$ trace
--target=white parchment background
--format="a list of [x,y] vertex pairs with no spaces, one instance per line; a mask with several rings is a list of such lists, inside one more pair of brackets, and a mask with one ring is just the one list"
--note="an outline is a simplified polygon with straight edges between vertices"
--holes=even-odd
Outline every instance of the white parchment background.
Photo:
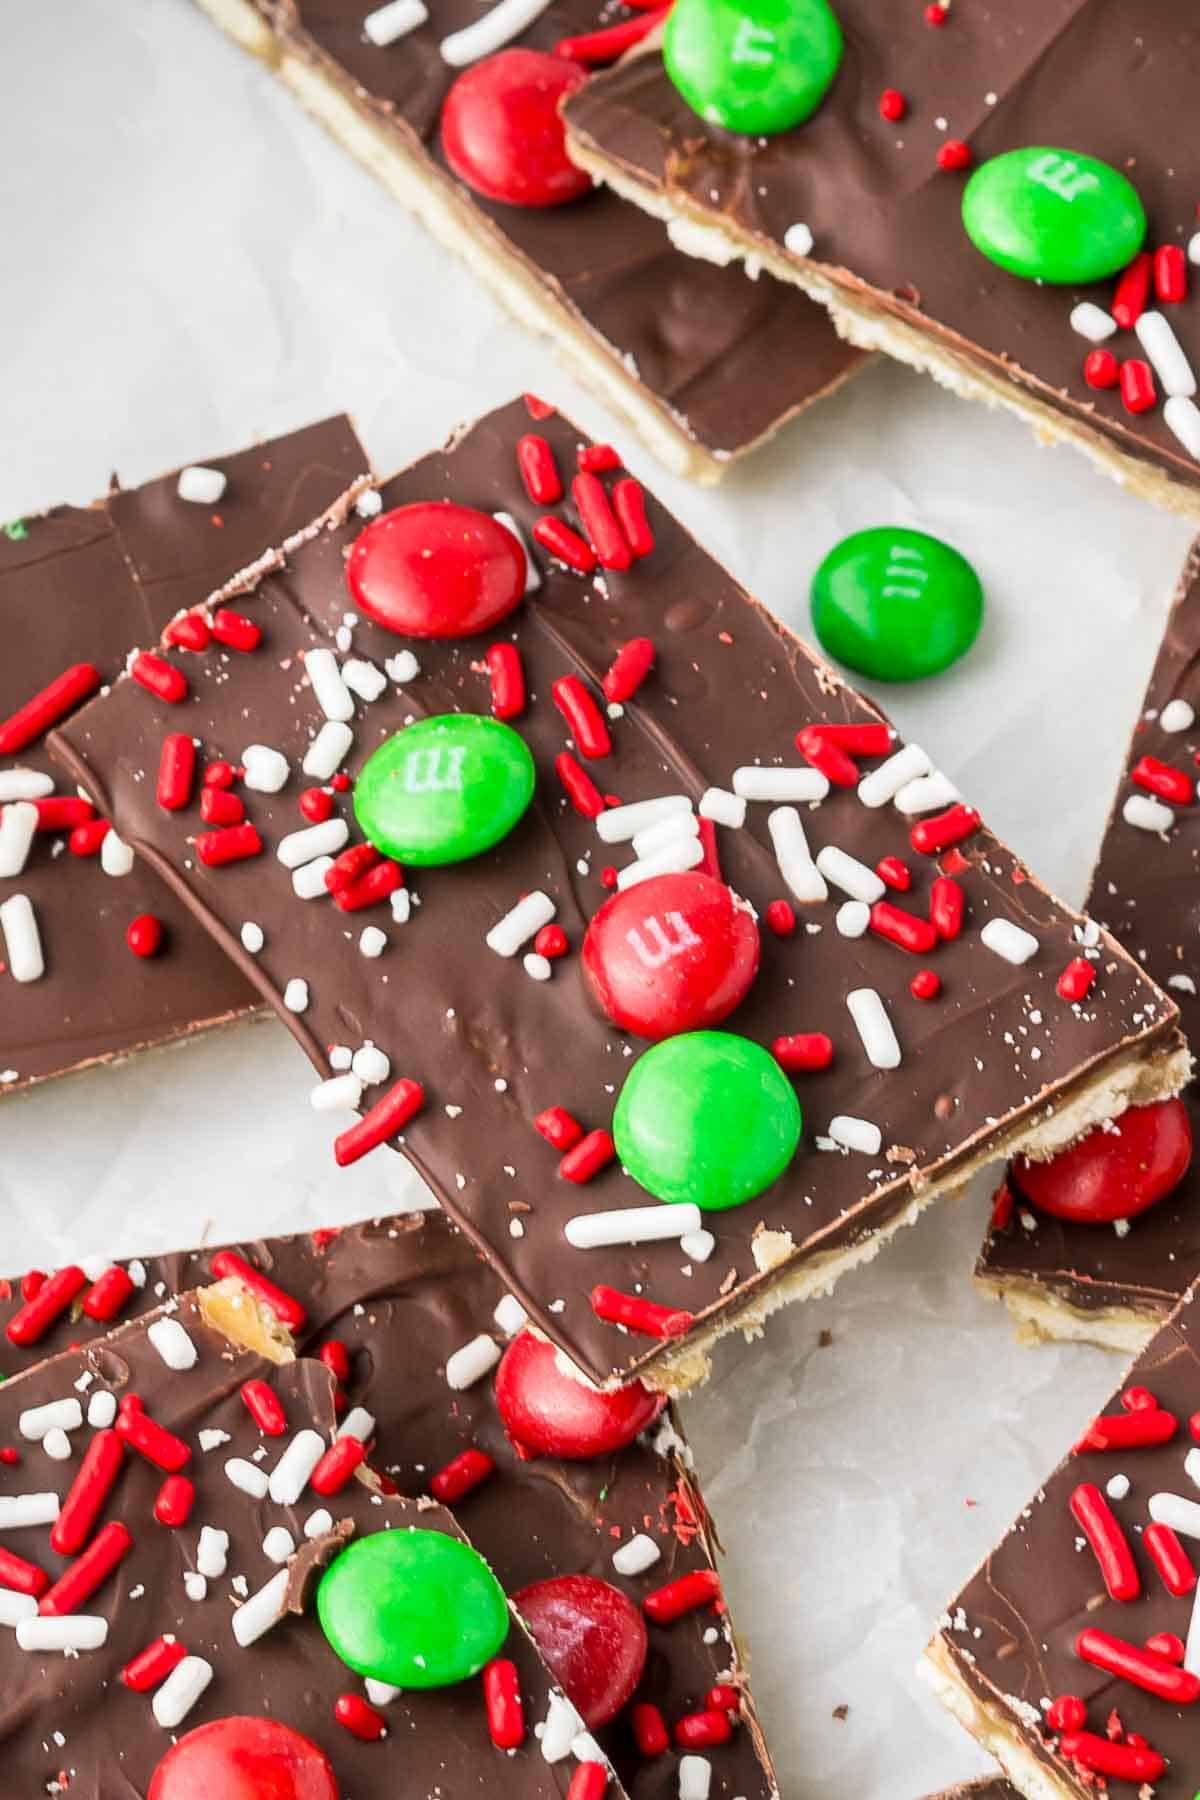
[[[0,62],[0,518],[100,492],[114,466],[129,482],[348,407],[382,470],[435,445],[455,422],[530,387],[554,398],[597,434],[621,432],[483,292],[184,0],[42,0],[7,10]],[[972,1744],[917,1690],[910,1670],[930,1623],[1116,1378],[1116,1365],[1097,1351],[1019,1351],[999,1310],[975,1297],[967,1277],[986,1209],[982,1194],[934,1213],[834,1297],[777,1318],[763,1344],[725,1346],[715,1383],[687,1406],[687,1421],[728,1548],[727,1581],[788,1799],[908,1800],[983,1766]],[[963,667],[925,687],[883,696],[903,730],[926,744],[1013,844],[1071,900],[1078,902],[1190,531],[1123,495],[1070,452],[1041,450],[1018,422],[960,404],[900,368],[876,366],[712,495],[669,480],[631,445],[628,460],[753,589],[803,632],[809,570],[847,530],[892,520],[951,538],[980,568],[991,604],[981,642]],[[302,1228],[420,1202],[423,1189],[391,1155],[335,1172],[325,1124],[307,1108],[308,1065],[273,1022],[5,1103],[0,1126],[0,1245],[9,1270],[83,1253],[132,1253],[209,1237]]]

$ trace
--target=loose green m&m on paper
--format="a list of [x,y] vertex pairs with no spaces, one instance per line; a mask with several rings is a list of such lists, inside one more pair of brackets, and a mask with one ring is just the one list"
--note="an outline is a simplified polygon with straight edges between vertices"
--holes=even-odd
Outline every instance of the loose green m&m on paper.
[[481,1556],[461,1540],[428,1530],[391,1529],[356,1540],[342,1553],[321,1579],[315,1601],[323,1633],[338,1658],[359,1675],[403,1689],[430,1689],[470,1679],[498,1652],[509,1632],[509,1616],[505,1595]]
[[1110,276],[1125,267],[1142,246],[1148,223],[1138,192],[1122,173],[1100,160],[1062,148],[1032,147],[1003,153],[981,164],[963,189],[962,215],[965,232],[982,255],[1014,275],[1055,284],[1084,284]]
[[677,0],[666,26],[663,51],[667,75],[690,107],[706,121],[742,133],[773,134],[795,127],[816,110],[837,73],[843,54],[842,32],[827,0]]
[[618,1155],[633,1179],[657,1198],[668,1203],[691,1202],[712,1211],[743,1204],[770,1186],[788,1165],[798,1146],[802,1120],[795,1092],[774,1058],[757,1044],[734,1034],[706,1030],[670,1038],[653,1047],[634,1065],[622,1089],[614,1114],[613,1133]]
[[962,656],[974,642],[983,617],[983,592],[977,573],[960,553],[933,536],[905,527],[880,527],[854,533],[839,542],[821,562],[812,580],[811,605],[814,629],[824,651],[858,673],[881,681],[908,681],[941,672]]
[[512,830],[530,805],[535,785],[535,764],[525,741],[507,724],[485,716],[452,714],[419,721],[403,729],[373,753],[361,771],[354,792],[354,813],[368,841],[388,856],[420,867],[465,861],[491,848]]

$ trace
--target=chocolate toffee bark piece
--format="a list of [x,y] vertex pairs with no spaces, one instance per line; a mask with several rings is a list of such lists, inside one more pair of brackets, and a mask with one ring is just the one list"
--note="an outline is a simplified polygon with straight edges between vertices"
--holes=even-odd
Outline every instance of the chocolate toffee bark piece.
[[[1190,148],[1197,27],[1192,0],[1163,0],[1145,17],[1117,0],[1014,0],[1004,7],[880,8],[870,0],[832,0],[844,34],[840,66],[815,113],[790,129],[753,125],[754,136],[705,122],[671,82],[660,54],[650,52],[600,76],[565,103],[570,154],[620,194],[669,224],[676,245],[700,257],[751,262],[824,302],[847,338],[924,369],[962,395],[1009,407],[1029,419],[1043,439],[1071,441],[1125,485],[1181,513],[1200,513],[1200,424],[1187,365],[1200,368],[1200,297],[1192,290],[1185,252],[1196,226],[1197,187]],[[717,41],[736,9],[695,4],[676,15],[671,28],[680,59],[703,52],[704,20],[713,14],[707,78],[711,97],[731,76]],[[1125,176],[1145,207],[1145,257],[1118,294],[1115,275],[1142,246]],[[775,81],[769,31],[763,27],[757,56],[741,66]],[[974,170],[1032,146],[1022,163],[996,164],[971,192],[964,226],[964,189]],[[1158,323],[1117,331],[1112,310],[1129,325],[1141,305]],[[1160,356],[1166,323],[1183,349]],[[1167,254],[1144,292],[1153,254]]]
[[1196,1595],[1200,1506],[1196,1499],[1196,1410],[1200,1392],[1200,1349],[1194,1289],[1131,1368],[1119,1390],[1023,1511],[1007,1535],[951,1604],[921,1670],[954,1714],[999,1761],[1019,1792],[1033,1800],[1093,1796],[1104,1777],[1113,1796],[1151,1794],[1158,1800],[1192,1800],[1200,1783],[1196,1707],[1200,1702],[1200,1631]]
[[[1170,1002],[1109,942],[1088,1007],[1070,1008],[1054,992],[1080,922],[1032,879],[939,773],[749,596],[628,479],[579,477],[558,513],[528,499],[517,446],[533,486],[570,478],[580,438],[564,419],[547,419],[533,448],[519,402],[386,483],[378,499],[348,497],[235,602],[263,631],[259,653],[164,656],[177,705],[127,679],[56,734],[55,751],[274,1004],[324,1079],[314,1103],[369,1110],[336,1144],[342,1163],[395,1138],[547,1336],[604,1385],[641,1373],[660,1386],[699,1380],[714,1337],[830,1282],[985,1161],[1020,1147],[1047,1157],[1102,1119],[1177,1090],[1188,1070]],[[165,735],[183,731],[247,769],[246,822],[211,836],[192,810],[164,812],[152,789]],[[521,604],[527,567],[496,511],[537,544],[538,590]],[[558,559],[591,560],[589,529],[610,566],[589,582]],[[316,768],[349,792],[309,795]]]
[[[600,188],[560,204],[514,204],[497,195],[497,158],[526,193],[541,175],[547,146],[532,142],[534,111],[542,110],[562,143],[551,94],[539,109],[526,93],[519,132],[506,141],[503,124],[516,51],[537,53],[541,82],[565,79],[580,66],[550,56],[558,43],[653,21],[644,9],[604,6],[600,0],[555,0],[516,34],[500,31],[488,52],[463,43],[450,62],[440,47],[463,28],[492,32],[476,0],[432,0],[427,10],[411,8],[408,32],[394,41],[373,42],[361,0],[199,0],[204,12],[269,64],[315,117],[474,271],[521,322],[550,336],[577,376],[627,418],[658,457],[674,470],[706,483],[857,369],[863,354],[839,339],[819,305],[770,278],[747,285],[736,270],[701,266],[672,248],[662,227]],[[490,192],[457,176],[447,163],[441,131],[442,107],[454,83],[468,80],[468,104],[482,108]],[[556,153],[573,191],[588,180],[567,167],[561,146]],[[478,150],[480,124],[468,121],[466,136]]]
[[[115,680],[131,647],[158,634],[176,611],[202,597],[261,552],[265,538],[299,526],[369,465],[348,421],[340,417],[196,468],[192,476],[206,492],[225,482],[219,501],[181,498],[178,471],[130,490],[116,489],[90,509],[66,506],[8,525],[0,535],[0,613],[10,643],[21,647],[0,666],[0,905],[28,950],[24,962],[0,945],[0,1093],[184,1036],[249,1011],[258,1000],[250,984],[214,947],[175,895],[112,842],[104,850],[91,807],[66,786],[43,747],[46,725],[104,682]],[[126,938],[135,919],[157,919],[162,942],[151,958],[135,962]],[[52,690],[43,708],[25,711],[46,689]]]
[[[976,1272],[978,1285],[1002,1298],[1030,1337],[1080,1338],[1114,1348],[1136,1350],[1155,1332],[1200,1270],[1200,1175],[1194,1167],[1179,1180],[1200,1121],[1200,1107],[1194,1086],[1168,1112],[1125,1120],[1120,1138],[1096,1139],[1082,1167],[1078,1153],[1039,1172],[1041,1182],[1010,1169]],[[1087,908],[1179,1003],[1184,1029],[1193,1047],[1200,1041],[1200,941],[1197,937],[1195,884],[1200,831],[1196,794],[1200,685],[1196,665],[1200,642],[1200,552],[1197,548],[1189,558],[1136,728],[1094,874]],[[1053,1215],[1036,1203],[1042,1185],[1052,1179],[1056,1207],[1108,1204],[1099,1224]]]
[[[373,1420],[372,1463],[404,1493],[442,1493],[509,1594],[564,1577],[590,1576],[616,1588],[638,1607],[662,1589],[689,1581],[702,1602],[670,1619],[643,1610],[648,1643],[644,1671],[630,1703],[595,1734],[634,1800],[675,1793],[683,1748],[656,1749],[655,1728],[721,1736],[726,1726],[709,1718],[733,1692],[739,1725],[726,1740],[692,1749],[712,1764],[712,1794],[768,1800],[777,1788],[724,1603],[715,1599],[714,1536],[676,1420],[646,1394],[620,1395],[621,1411],[604,1402],[574,1417],[557,1455],[512,1443],[495,1392],[495,1368],[464,1389],[447,1380],[457,1354],[483,1337],[500,1353],[516,1333],[516,1349],[501,1361],[505,1405],[529,1411],[530,1382],[561,1404],[585,1392],[545,1363],[554,1353],[521,1337],[522,1315],[485,1262],[443,1214],[435,1212],[232,1247],[232,1253],[292,1302],[293,1343],[337,1372],[346,1407]],[[29,1328],[21,1318],[38,1278],[0,1284],[0,1373],[10,1378],[48,1354],[101,1337],[115,1325],[153,1311],[181,1290],[229,1281],[230,1246],[88,1270],[95,1279],[67,1298],[67,1280]]]
[[[333,1373],[320,1362],[295,1360],[277,1320],[262,1318],[247,1289],[234,1309],[228,1287],[183,1297],[107,1338],[54,1357],[4,1383],[0,1435],[17,1453],[0,1463],[5,1615],[2,1739],[25,1792],[152,1793],[159,1800],[190,1792],[182,1771],[203,1769],[215,1794],[270,1721],[303,1739],[284,1741],[312,1782],[271,1791],[368,1797],[395,1793],[398,1766],[412,1791],[561,1797],[579,1761],[597,1758],[510,1610],[496,1578],[435,1501],[393,1498],[367,1464],[351,1415],[338,1436]],[[525,1720],[502,1747],[488,1740],[497,1715],[478,1670],[496,1656],[520,1698]],[[265,1334],[275,1341],[274,1357],[245,1346]],[[616,1779],[586,1791],[621,1793]]]

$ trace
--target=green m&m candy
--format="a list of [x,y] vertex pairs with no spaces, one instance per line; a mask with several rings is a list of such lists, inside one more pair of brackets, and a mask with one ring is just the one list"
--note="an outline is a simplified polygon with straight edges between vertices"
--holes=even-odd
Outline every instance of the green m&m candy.
[[359,1538],[340,1554],[321,1579],[315,1600],[323,1633],[337,1657],[358,1674],[406,1690],[448,1686],[473,1677],[501,1648],[511,1623],[504,1593],[483,1559],[465,1542],[435,1531],[398,1528]]
[[486,716],[452,714],[419,721],[397,733],[367,760],[354,789],[355,816],[368,841],[388,856],[420,867],[465,861],[491,848],[513,829],[529,806],[535,787],[535,764],[526,743],[509,725]]
[[1032,147],[1003,153],[981,164],[966,184],[962,198],[962,220],[968,236],[981,254],[1013,275],[1054,284],[1084,284],[1110,276],[1125,267],[1142,246],[1148,223],[1138,192],[1121,172],[1095,158],[1057,147]]
[[799,124],[816,110],[837,73],[843,54],[842,32],[827,0],[677,0],[666,26],[663,49],[666,73],[690,107],[707,122],[746,134],[775,134]]
[[729,1032],[701,1031],[668,1038],[647,1051],[633,1067],[621,1091],[614,1114],[613,1135],[620,1160],[637,1183],[664,1203],[692,1202],[707,1210],[723,1210],[748,1201],[771,1185],[788,1165],[798,1147],[802,1118],[794,1090],[773,1056],[754,1042]]
[[908,681],[941,672],[962,656],[974,642],[983,617],[983,592],[977,573],[961,554],[931,535],[905,527],[880,527],[854,533],[839,542],[821,562],[812,580],[811,605],[814,630],[825,652],[859,674],[881,681]]

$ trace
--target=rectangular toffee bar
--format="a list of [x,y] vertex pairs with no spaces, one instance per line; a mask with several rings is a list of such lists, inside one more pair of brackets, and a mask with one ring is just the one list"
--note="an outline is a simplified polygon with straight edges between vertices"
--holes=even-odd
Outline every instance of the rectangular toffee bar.
[[[658,1384],[687,1385],[707,1373],[705,1348],[727,1328],[752,1325],[785,1299],[824,1290],[935,1197],[1017,1146],[1046,1157],[1124,1106],[1177,1090],[1188,1072],[1171,1005],[1110,939],[1082,948],[1086,931],[963,806],[915,819],[886,801],[902,777],[917,778],[903,805],[944,807],[946,785],[919,747],[902,748],[879,713],[766,614],[661,508],[651,508],[652,551],[590,580],[538,552],[541,585],[492,637],[516,648],[530,699],[515,723],[537,769],[534,804],[496,849],[454,866],[410,871],[402,905],[346,914],[324,897],[300,899],[277,850],[305,822],[296,801],[321,715],[303,661],[314,650],[371,664],[371,703],[338,691],[338,709],[354,713],[343,771],[354,782],[370,753],[415,719],[489,711],[487,640],[406,642],[362,615],[345,588],[345,556],[365,527],[352,494],[237,598],[264,633],[255,655],[169,655],[189,688],[181,705],[166,705],[129,679],[55,735],[54,750],[275,1006],[325,1078],[368,1041],[386,1054],[387,1081],[419,1082],[425,1104],[404,1123],[401,1146],[544,1333],[601,1384],[644,1373]],[[560,758],[578,751],[551,695],[557,681],[590,707],[619,648],[652,639],[654,670],[607,722],[612,753],[572,765],[625,804],[680,793],[693,803],[736,780],[807,793],[804,814],[751,802],[743,828],[719,827],[709,853],[760,919],[761,969],[725,1028],[739,1058],[794,1034],[827,1034],[833,1059],[794,1078],[804,1122],[797,1154],[765,1192],[702,1217],[709,1239],[623,1243],[575,1249],[563,1232],[571,1218],[654,1205],[612,1160],[587,1182],[560,1178],[558,1156],[533,1122],[558,1107],[589,1134],[608,1132],[616,1098],[643,1047],[601,1018],[579,966],[584,930],[608,893],[606,869],[631,857],[562,792]],[[158,806],[152,778],[165,734],[185,730],[238,763],[252,740],[282,759],[283,791],[244,795],[264,853],[211,866],[196,851],[199,820]],[[447,499],[515,520],[525,539],[573,528],[528,500],[515,457],[529,417],[518,403],[487,418],[382,487],[382,508]],[[486,938],[525,895],[544,893],[571,952],[553,965],[498,954]],[[816,804],[820,778],[796,751],[797,731],[849,727],[874,749]],[[595,1286],[666,1308],[667,1339],[623,1332],[593,1311]],[[868,909],[842,911],[839,879],[882,892],[874,867],[888,855],[904,858],[912,888]],[[1067,1006],[1055,992],[1064,965],[1090,955],[1096,983],[1085,1007]],[[791,886],[806,895],[794,935],[775,935],[766,911]],[[540,427],[567,478],[581,440],[565,419]],[[942,984],[932,1001],[909,991],[925,956]],[[790,1105],[773,1099],[760,1110],[764,1133],[784,1132]],[[703,1120],[690,1140],[684,1123],[685,1176],[703,1166]],[[816,899],[803,833],[832,873]],[[927,919],[935,885],[941,937]]]

